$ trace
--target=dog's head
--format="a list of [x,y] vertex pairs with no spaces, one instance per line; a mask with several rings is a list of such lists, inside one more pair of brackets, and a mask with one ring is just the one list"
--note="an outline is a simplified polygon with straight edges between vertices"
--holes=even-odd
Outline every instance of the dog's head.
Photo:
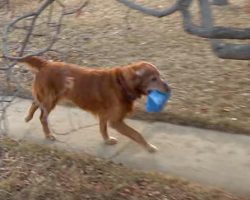
[[152,64],[147,62],[142,61],[128,66],[127,70],[125,70],[125,77],[127,81],[126,81],[130,88],[131,88],[138,93],[140,93],[137,95],[144,95],[148,94],[151,90],[157,90],[162,92],[165,93],[170,91],[170,89],[166,82],[161,78],[159,70],[153,65]]

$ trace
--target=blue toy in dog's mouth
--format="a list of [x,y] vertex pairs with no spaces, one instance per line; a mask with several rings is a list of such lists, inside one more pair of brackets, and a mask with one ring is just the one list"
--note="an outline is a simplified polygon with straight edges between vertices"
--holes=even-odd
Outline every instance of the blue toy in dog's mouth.
[[171,95],[171,92],[163,93],[157,90],[153,90],[151,91],[150,91],[147,97],[147,100],[145,106],[147,112],[160,112],[164,107],[169,99]]

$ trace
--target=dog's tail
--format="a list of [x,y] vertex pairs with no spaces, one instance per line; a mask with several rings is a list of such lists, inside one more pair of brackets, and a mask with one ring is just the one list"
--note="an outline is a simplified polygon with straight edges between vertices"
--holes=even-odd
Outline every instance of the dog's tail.
[[36,56],[31,56],[24,58],[20,60],[19,61],[19,62],[23,62],[27,64],[28,64],[29,68],[30,66],[32,70],[36,72],[40,71],[43,68],[47,66],[48,61],[40,57]]

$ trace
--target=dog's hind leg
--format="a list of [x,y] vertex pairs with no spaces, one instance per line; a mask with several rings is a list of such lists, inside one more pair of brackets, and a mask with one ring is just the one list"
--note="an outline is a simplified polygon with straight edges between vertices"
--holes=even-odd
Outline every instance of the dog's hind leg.
[[38,103],[37,103],[34,101],[33,100],[31,107],[29,109],[28,114],[25,118],[25,122],[29,122],[33,117],[34,114],[39,107]]
[[100,131],[104,140],[105,144],[109,145],[113,145],[117,143],[117,139],[113,137],[111,137],[108,135],[107,126],[107,120],[105,118],[99,117],[99,121]]

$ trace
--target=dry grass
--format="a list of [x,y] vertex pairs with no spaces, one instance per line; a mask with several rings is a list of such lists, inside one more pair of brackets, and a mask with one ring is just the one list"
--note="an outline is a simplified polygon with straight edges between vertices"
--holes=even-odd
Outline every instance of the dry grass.
[[61,200],[76,200],[80,199],[99,200],[107,199],[112,200],[120,200],[128,199],[135,200],[139,199],[148,200],[244,200],[243,198],[239,198],[225,192],[214,189],[202,187],[177,178],[170,177],[160,174],[145,173],[132,170],[105,160],[94,158],[84,154],[78,154],[66,152],[31,144],[21,143],[8,139],[0,139],[0,200],[14,200],[23,199],[32,200],[36,199]]
[[[64,60],[75,63],[88,66],[109,66],[122,65],[142,59],[149,61],[157,65],[173,88],[173,94],[171,100],[163,113],[152,115],[144,112],[143,101],[139,101],[139,112],[136,113],[135,117],[144,119],[168,121],[178,123],[185,124],[249,134],[250,132],[250,111],[249,107],[250,103],[250,78],[249,61],[245,61],[225,60],[216,58],[212,52],[207,40],[186,34],[182,29],[182,24],[179,14],[175,14],[164,18],[159,19],[143,15],[138,12],[128,9],[115,1],[111,0],[102,1],[100,0],[94,0],[90,4],[79,18],[72,17],[64,21],[63,32],[55,48],[63,52]],[[216,8],[214,13],[217,18],[216,23],[220,25],[234,25],[240,27],[249,27],[250,17],[244,10],[244,1],[240,0],[231,0],[231,6]],[[21,77],[21,84],[23,89],[23,93],[28,93],[32,76],[25,70],[17,68],[15,77]],[[193,12],[197,17],[197,10],[194,5]],[[158,5],[162,2],[167,2],[162,0],[154,4]],[[51,57],[57,58],[59,56],[50,54]],[[143,2],[148,3],[153,1],[145,0]],[[195,21],[200,21],[196,16]]]

